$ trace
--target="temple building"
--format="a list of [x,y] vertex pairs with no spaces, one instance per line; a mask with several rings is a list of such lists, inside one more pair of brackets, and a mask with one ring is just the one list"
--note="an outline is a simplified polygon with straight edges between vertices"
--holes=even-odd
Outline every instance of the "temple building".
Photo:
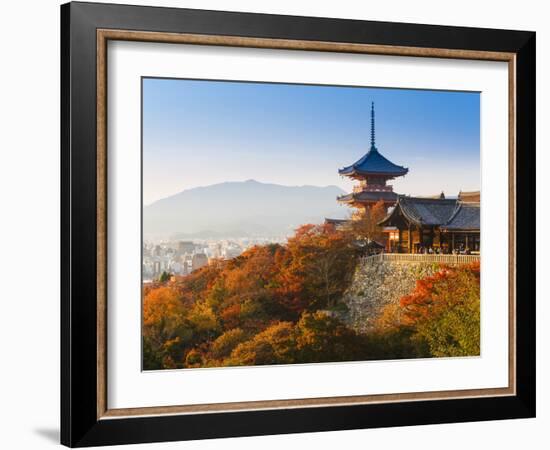
[[394,205],[396,203],[398,196],[393,190],[392,186],[387,184],[388,181],[407,174],[409,169],[393,163],[383,156],[376,147],[375,142],[375,121],[374,102],[371,105],[371,142],[369,151],[361,158],[352,165],[339,169],[339,174],[358,181],[359,183],[353,189],[352,193],[338,197],[338,201],[359,209],[364,209],[368,208],[382,200],[387,208]]
[[[375,120],[374,103],[371,103],[371,141],[369,151],[355,163],[339,170],[339,174],[350,178],[359,182],[349,194],[340,196],[337,200],[357,209],[351,219],[358,219],[363,212],[382,200],[386,208],[387,216],[379,223],[385,238],[368,244],[378,246],[373,252],[383,251],[401,253],[480,253],[480,191],[460,192],[457,198],[446,198],[444,192],[428,197],[414,197],[396,194],[387,182],[408,173],[408,168],[394,164],[379,152],[375,144]],[[346,227],[351,221],[339,219],[325,219],[325,222],[340,228]]]
[[430,251],[447,254],[456,252],[478,254],[480,250],[480,214],[479,191],[474,192],[460,193],[457,199],[447,199],[443,196],[433,198],[398,196],[397,203],[386,218],[382,220],[379,224],[388,236],[386,243],[386,251],[402,253],[422,253]]

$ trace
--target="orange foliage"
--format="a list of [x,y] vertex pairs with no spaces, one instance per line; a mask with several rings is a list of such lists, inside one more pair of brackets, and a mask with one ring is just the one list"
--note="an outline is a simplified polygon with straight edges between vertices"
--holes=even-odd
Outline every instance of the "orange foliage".
[[385,218],[387,212],[385,204],[383,200],[380,200],[369,208],[362,211],[360,217],[353,221],[352,225],[353,231],[357,236],[358,238],[376,241],[382,241],[384,234],[381,228],[378,224],[381,220]]
[[[262,363],[278,360],[290,361],[291,354],[280,348],[286,337],[287,325],[297,322],[304,312],[330,307],[341,295],[350,281],[356,263],[356,249],[352,244],[352,236],[334,229],[332,225],[305,225],[300,227],[286,245],[275,244],[251,247],[240,256],[227,261],[218,261],[168,283],[157,283],[144,288],[143,319],[144,352],[148,367],[194,367],[214,364],[208,358],[218,359],[226,350],[214,350],[214,343],[225,348],[220,342],[236,342],[244,337],[251,337],[250,344],[243,342],[235,360],[238,364],[253,359]],[[227,333],[236,328],[240,330],[237,337]],[[221,341],[217,341],[224,333],[228,335]]]
[[225,329],[232,329],[238,327],[240,320],[239,315],[240,317],[241,307],[239,303],[235,303],[222,310],[220,314]]
[[[403,309],[403,316],[402,321],[404,325],[412,326],[421,321],[428,321],[450,307],[457,303],[463,302],[469,295],[471,290],[476,288],[479,293],[480,263],[476,262],[460,268],[444,268],[432,276],[417,280],[415,290],[409,295],[405,296],[401,299],[400,304]],[[478,283],[460,283],[457,279],[469,275],[473,276]]]
[[164,286],[151,290],[145,295],[143,302],[143,326],[153,326],[160,323],[161,321],[176,320],[183,314],[183,305],[179,298],[177,291],[170,287]]
[[297,229],[295,235],[288,240],[287,248],[290,256],[289,262],[281,271],[282,288],[286,290],[286,303],[291,310],[300,313],[307,308],[316,309],[320,307],[330,307],[342,294],[351,279],[356,261],[355,249],[352,245],[353,238],[350,234],[337,230],[331,224],[317,225],[307,224]]
[[252,340],[239,344],[233,351],[230,358],[227,363],[230,365],[256,365],[288,363],[294,362],[295,343],[293,324],[289,322],[280,322],[271,326],[255,336]]

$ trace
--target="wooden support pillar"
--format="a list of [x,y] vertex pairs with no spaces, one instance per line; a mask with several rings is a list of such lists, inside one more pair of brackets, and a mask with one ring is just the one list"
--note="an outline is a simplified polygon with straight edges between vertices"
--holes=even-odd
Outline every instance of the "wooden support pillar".
[[401,228],[398,228],[398,247],[397,252],[400,253],[401,253],[402,249],[402,232]]
[[455,248],[455,246],[454,233],[451,234],[452,239],[451,246],[451,252],[453,252]]
[[412,237],[411,226],[409,222],[408,229],[408,253],[412,253]]

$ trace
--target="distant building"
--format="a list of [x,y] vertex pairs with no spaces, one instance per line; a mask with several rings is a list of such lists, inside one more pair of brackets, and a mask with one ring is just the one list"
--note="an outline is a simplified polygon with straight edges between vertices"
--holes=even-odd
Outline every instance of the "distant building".
[[195,248],[195,244],[191,241],[179,241],[177,246],[177,250],[180,255],[193,252]]
[[192,270],[194,271],[198,269],[207,265],[208,263],[208,257],[203,253],[197,253],[192,256]]
[[171,273],[178,274],[182,274],[183,272],[183,265],[176,261],[171,261],[169,267]]
[[159,260],[153,262],[153,269],[152,273],[153,275],[157,275],[160,274],[161,268],[161,264]]
[[242,253],[242,249],[239,247],[237,247],[233,246],[235,247],[230,247],[225,249],[223,255],[225,259],[230,259],[234,258],[238,256]]
[[208,248],[205,250],[208,250],[209,254],[212,258],[218,258],[222,256],[222,244],[219,242],[212,242],[214,243],[209,243]]

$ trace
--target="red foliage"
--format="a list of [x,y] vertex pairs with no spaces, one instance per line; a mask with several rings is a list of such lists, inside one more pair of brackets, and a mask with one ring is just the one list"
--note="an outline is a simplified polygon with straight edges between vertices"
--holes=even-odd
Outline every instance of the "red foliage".
[[[354,270],[356,259],[356,250],[350,243],[353,238],[330,225],[305,225],[300,227],[286,245],[275,244],[252,247],[239,256],[227,261],[216,261],[184,277],[177,277],[173,282],[148,288],[144,308],[145,326],[154,313],[154,334],[144,328],[145,346],[148,352],[149,367],[167,366],[172,364],[190,366],[206,364],[204,356],[209,354],[210,348],[218,337],[231,330],[239,328],[247,337],[257,335],[279,322],[296,322],[304,312],[331,307],[342,294]],[[169,338],[173,338],[169,348],[163,344]],[[162,361],[166,354],[173,359]],[[149,315],[152,304],[156,307]]]
[[241,308],[240,304],[236,303],[228,307],[221,311],[220,315],[223,322],[224,329],[229,330],[238,327],[240,322],[240,318]]
[[445,267],[434,275],[417,281],[415,289],[410,295],[405,296],[400,300],[400,304],[403,309],[403,314],[402,321],[404,325],[409,325],[414,326],[417,322],[430,320],[452,305],[453,303],[460,302],[464,296],[460,289],[468,289],[468,284],[456,283],[456,279],[462,275],[467,274],[473,275],[479,283],[480,271],[480,262],[474,262],[474,263],[458,268]]

